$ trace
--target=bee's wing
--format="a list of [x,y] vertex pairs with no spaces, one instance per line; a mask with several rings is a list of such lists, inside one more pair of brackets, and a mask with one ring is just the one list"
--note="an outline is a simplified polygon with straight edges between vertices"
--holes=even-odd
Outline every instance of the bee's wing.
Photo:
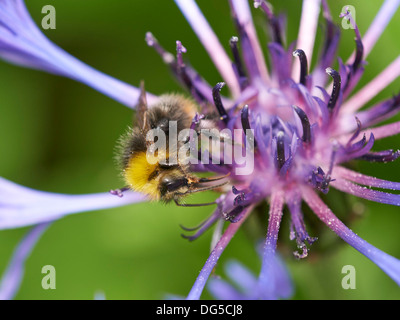
[[148,108],[147,104],[146,93],[144,85],[144,81],[141,81],[140,87],[141,91],[140,95],[137,109],[136,113],[136,117],[137,125],[142,132],[147,132],[149,129],[149,124],[147,120],[147,112]]

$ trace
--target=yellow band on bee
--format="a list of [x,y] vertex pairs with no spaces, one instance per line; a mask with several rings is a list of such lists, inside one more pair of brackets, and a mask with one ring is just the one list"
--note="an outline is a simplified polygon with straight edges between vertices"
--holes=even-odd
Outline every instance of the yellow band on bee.
[[[128,165],[124,172],[124,178],[127,184],[135,191],[143,193],[148,195],[150,199],[155,200],[159,200],[158,183],[157,170],[159,169],[158,158],[154,156],[146,154],[146,152],[141,152],[135,154],[129,161]],[[149,156],[152,159],[148,159]]]

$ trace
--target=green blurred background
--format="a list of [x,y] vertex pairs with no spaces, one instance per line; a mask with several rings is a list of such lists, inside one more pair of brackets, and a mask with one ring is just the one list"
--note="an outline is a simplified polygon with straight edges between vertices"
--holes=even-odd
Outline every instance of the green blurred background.
[[[96,292],[103,292],[107,299],[161,299],[168,293],[186,296],[209,254],[211,230],[193,243],[181,238],[180,224],[193,227],[212,211],[208,207],[189,209],[150,203],[145,203],[120,208],[74,215],[56,221],[43,236],[27,262],[25,277],[16,299],[93,299]],[[1,103],[0,130],[0,175],[17,183],[37,189],[62,193],[81,193],[104,192],[122,185],[113,161],[115,142],[131,122],[132,111],[86,86],[68,79],[14,66],[0,62],[0,93]],[[175,40],[181,40],[188,51],[186,56],[194,67],[212,84],[222,81],[205,51],[172,0],[164,1],[141,1],[71,0],[67,1],[29,0],[27,6],[39,26],[42,18],[41,8],[48,3],[56,7],[56,30],[43,30],[48,37],[67,51],[97,69],[136,86],[144,78],[148,91],[158,94],[174,91],[183,92],[152,48],[147,47],[144,40],[145,33],[150,30],[168,51],[175,52]],[[400,291],[397,285],[373,263],[339,239],[308,213],[311,236],[320,236],[307,258],[298,262],[291,254],[296,245],[288,240],[289,218],[285,214],[279,244],[295,284],[295,299],[400,299]],[[350,206],[365,207],[362,217],[352,215],[350,227],[365,240],[393,256],[400,257],[400,214],[398,208],[340,196],[339,192],[331,191],[327,201],[342,219],[346,219]],[[359,87],[383,70],[400,52],[398,33],[400,26],[400,12],[398,12],[368,58],[369,64]],[[229,245],[218,264],[217,273],[223,274],[224,261],[236,258],[258,274],[260,264],[252,238],[244,231],[257,225],[266,228],[266,216],[264,220],[250,219]],[[236,33],[231,20],[227,1],[197,0],[226,49],[230,37]],[[351,4],[356,7],[356,20],[363,35],[383,1],[329,1],[334,19],[340,25],[339,13],[344,5]],[[0,231],[0,272],[4,271],[14,248],[29,228]],[[276,12],[285,11],[288,16],[288,43],[296,38],[302,2],[296,0],[274,1]],[[357,164],[361,172],[400,182],[400,172],[397,162],[389,164]],[[43,290],[41,269],[45,265],[54,265],[57,273],[57,290]],[[356,290],[344,290],[341,286],[343,265],[353,265],[356,269]],[[343,30],[340,52],[345,61],[354,48],[354,31]],[[400,137],[377,142],[375,150],[400,147]],[[400,81],[398,80],[386,88],[371,104],[398,92]],[[262,13],[252,9],[261,40],[266,40],[263,30],[265,22]],[[216,197],[212,192],[196,196],[192,201],[210,201]],[[315,48],[320,48],[322,32],[320,27]],[[203,298],[212,298],[206,292]]]

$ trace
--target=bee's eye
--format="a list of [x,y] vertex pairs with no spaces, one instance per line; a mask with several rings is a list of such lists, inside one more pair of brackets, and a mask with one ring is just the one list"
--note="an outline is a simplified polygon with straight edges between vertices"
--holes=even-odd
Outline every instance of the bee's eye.
[[188,185],[188,180],[184,177],[182,178],[170,177],[167,176],[162,179],[160,189],[161,193],[164,194],[167,192],[172,192],[177,190],[180,189],[180,188]]

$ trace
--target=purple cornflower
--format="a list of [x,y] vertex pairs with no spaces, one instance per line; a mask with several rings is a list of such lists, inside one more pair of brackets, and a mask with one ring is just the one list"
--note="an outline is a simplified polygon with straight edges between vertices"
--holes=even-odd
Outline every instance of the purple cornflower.
[[[254,0],[254,6],[265,13],[273,35],[268,47],[272,69],[268,69],[253,23],[248,0],[229,0],[238,35],[230,39],[233,62],[228,56],[194,0],[174,0],[201,41],[224,81],[211,86],[183,58],[186,48],[177,40],[177,57],[163,49],[151,33],[146,34],[146,42],[157,51],[198,103],[204,114],[213,104],[220,115],[219,129],[252,129],[253,134],[242,137],[245,142],[251,140],[254,145],[254,170],[246,175],[236,175],[237,162],[230,165],[200,164],[196,169],[221,174],[230,173],[230,187],[217,199],[218,207],[210,217],[198,227],[189,239],[195,239],[216,222],[226,220],[231,222],[218,240],[187,298],[199,299],[206,283],[220,256],[236,232],[258,204],[269,201],[269,218],[260,275],[253,281],[257,299],[277,297],[277,285],[271,278],[278,265],[276,255],[278,234],[284,206],[288,207],[291,217],[291,238],[296,241],[299,251],[294,254],[299,258],[306,257],[311,244],[317,239],[308,234],[304,222],[302,207],[303,202],[337,235],[374,262],[400,286],[400,261],[374,247],[355,234],[341,222],[321,199],[318,192],[328,193],[330,187],[371,201],[400,206],[400,195],[372,189],[400,190],[400,183],[367,176],[344,167],[350,161],[390,162],[398,158],[399,150],[371,151],[376,140],[400,133],[400,122],[373,127],[397,114],[400,109],[400,94],[364,110],[358,111],[400,74],[400,57],[391,63],[382,73],[354,95],[353,90],[363,74],[366,58],[399,5],[400,0],[386,0],[363,38],[349,12],[343,15],[352,24],[355,34],[355,51],[346,63],[336,57],[341,30],[333,23],[326,0],[304,0],[297,42],[286,47],[282,17],[275,16],[267,0]],[[66,76],[85,83],[130,107],[139,95],[139,90],[98,72],[80,62],[47,40],[33,23],[21,0],[0,0],[0,56],[11,62]],[[58,195],[34,191],[0,180],[0,188],[5,191],[0,194],[0,225],[3,229],[51,221],[69,213],[121,205],[143,200],[143,196],[131,192],[120,199],[106,194],[74,196]],[[313,70],[309,71],[321,3],[326,26],[326,35],[322,50]],[[19,249],[11,265],[21,269],[26,256],[18,252],[30,253],[28,249]],[[42,231],[33,230],[20,247],[27,248],[26,243],[34,244]],[[7,292],[14,292],[21,279],[16,276],[7,283]],[[226,82],[231,97],[221,97],[220,92]],[[158,99],[148,95],[150,105]],[[332,69],[337,58],[339,66],[337,70]]]

